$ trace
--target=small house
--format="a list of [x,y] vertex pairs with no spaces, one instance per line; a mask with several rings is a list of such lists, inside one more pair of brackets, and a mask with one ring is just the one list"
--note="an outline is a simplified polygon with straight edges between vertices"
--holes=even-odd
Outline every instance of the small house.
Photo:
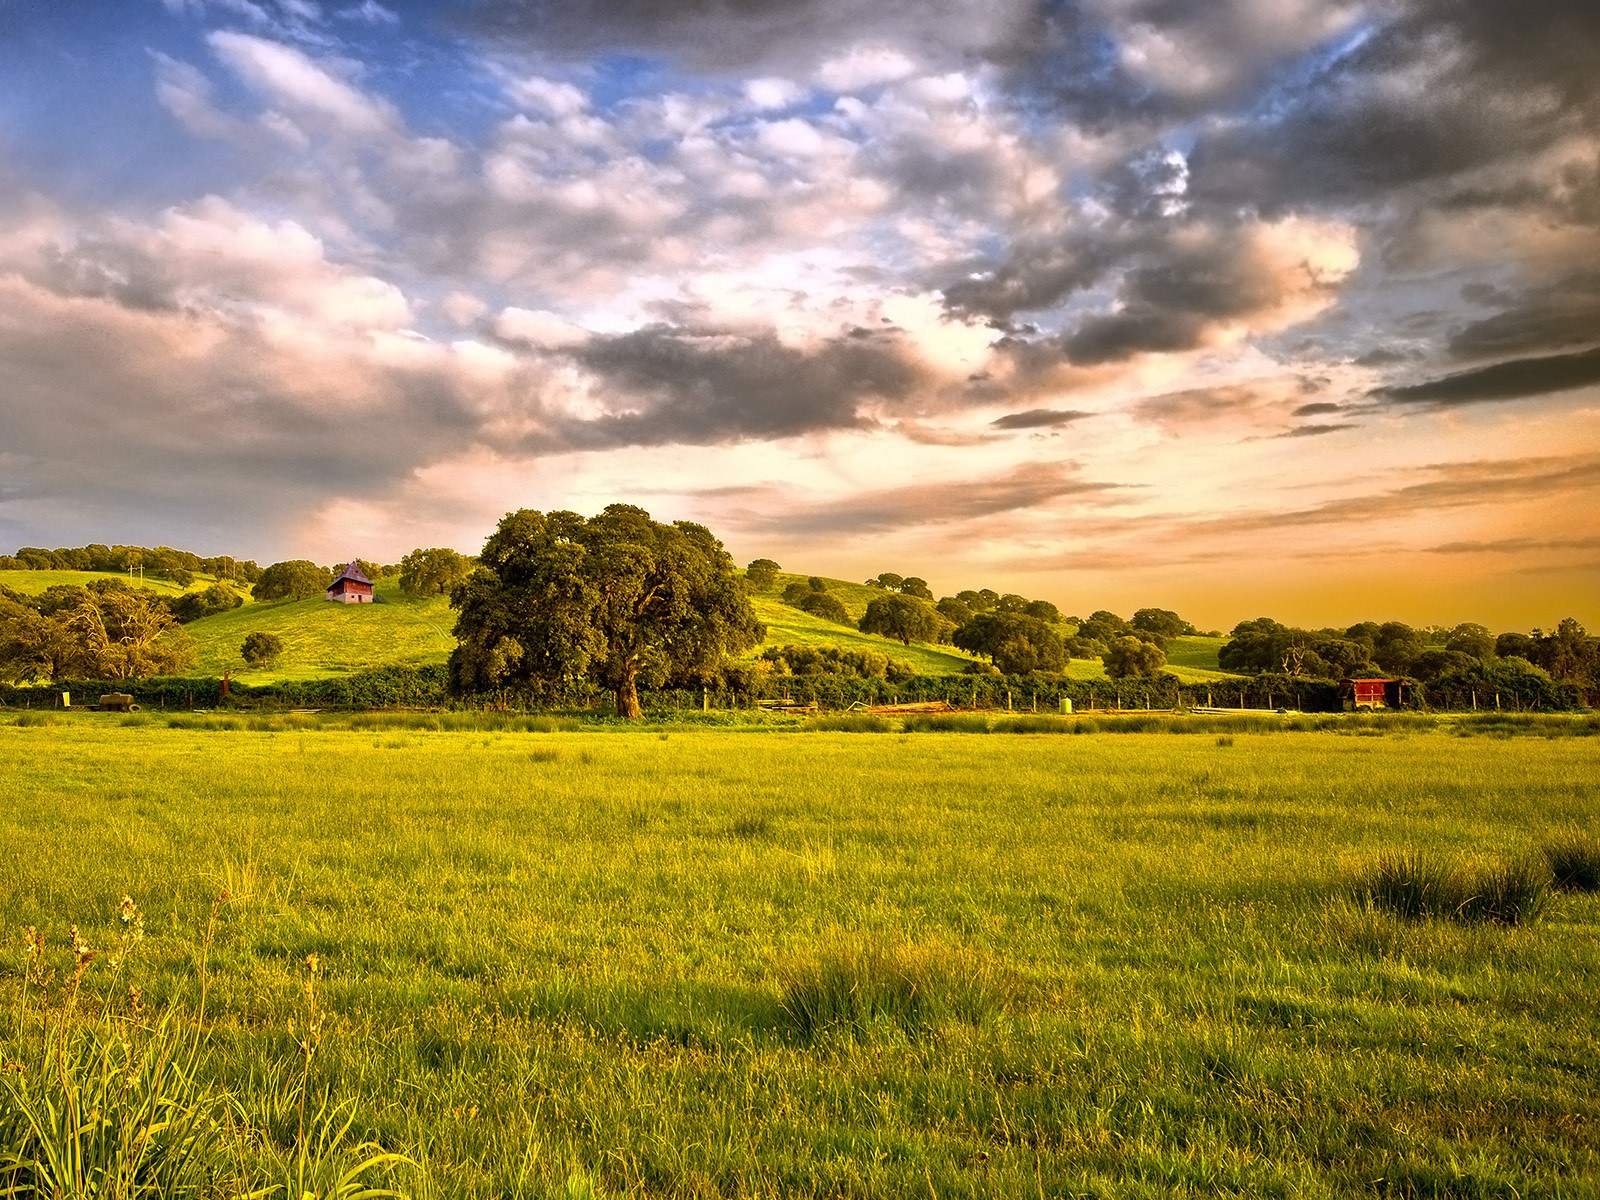
[[1340,691],[1345,711],[1400,708],[1402,700],[1402,680],[1391,678],[1360,678],[1341,681]]
[[352,560],[343,570],[327,589],[325,594],[328,601],[340,602],[348,604],[373,602],[373,584]]

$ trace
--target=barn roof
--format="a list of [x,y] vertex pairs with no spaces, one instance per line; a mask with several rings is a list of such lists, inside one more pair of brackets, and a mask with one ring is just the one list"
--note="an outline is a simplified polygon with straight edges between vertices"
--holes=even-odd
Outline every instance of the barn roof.
[[345,580],[370,586],[372,582],[359,568],[355,561],[351,561],[344,568],[340,575],[335,578],[330,585],[330,588]]

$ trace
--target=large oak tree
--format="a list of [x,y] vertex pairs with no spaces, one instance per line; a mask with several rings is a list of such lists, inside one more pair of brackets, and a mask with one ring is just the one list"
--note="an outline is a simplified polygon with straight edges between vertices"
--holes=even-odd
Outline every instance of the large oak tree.
[[452,685],[462,693],[515,687],[557,689],[587,680],[614,692],[619,717],[641,717],[637,686],[710,674],[724,657],[755,646],[764,634],[727,552],[706,527],[688,522],[660,524],[638,507],[616,504],[587,520],[574,512],[521,510],[507,515],[484,545],[477,568],[453,593],[459,645],[451,659]]

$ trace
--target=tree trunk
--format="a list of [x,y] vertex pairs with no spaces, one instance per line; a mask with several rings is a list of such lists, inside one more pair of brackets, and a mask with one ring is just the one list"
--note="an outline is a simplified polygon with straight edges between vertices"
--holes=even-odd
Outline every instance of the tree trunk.
[[643,716],[637,694],[635,673],[630,667],[625,667],[621,683],[615,689],[618,717],[626,719],[635,719]]

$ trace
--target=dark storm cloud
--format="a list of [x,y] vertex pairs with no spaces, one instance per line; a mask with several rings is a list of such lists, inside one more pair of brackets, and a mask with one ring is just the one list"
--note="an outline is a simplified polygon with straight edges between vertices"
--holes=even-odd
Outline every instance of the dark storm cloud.
[[1511,360],[1413,385],[1381,388],[1371,394],[1376,398],[1399,404],[1425,404],[1439,408],[1533,397],[1600,384],[1600,347],[1578,353]]
[[1048,428],[1060,428],[1082,419],[1096,415],[1092,412],[1041,408],[1006,415],[991,421],[993,427],[1004,430],[1028,430]]
[[1324,415],[1340,412],[1342,408],[1341,404],[1329,402],[1314,402],[1302,405],[1294,409],[1290,415],[1296,417]]
[[896,339],[839,337],[803,350],[784,345],[772,333],[726,333],[657,325],[614,337],[594,339],[573,353],[575,358],[614,390],[625,409],[604,417],[568,426],[564,433],[577,446],[651,445],[667,443],[714,444],[761,438],[779,438],[832,429],[868,428],[875,423],[862,407],[874,401],[892,407],[909,399],[926,380],[924,371]]
[[[1429,181],[1444,181],[1474,169],[1529,155],[1571,134],[1592,135],[1600,108],[1600,90],[1593,87],[1594,49],[1600,42],[1600,8],[1586,0],[1541,0],[1513,7],[1494,0],[1413,0],[1374,5],[1372,22],[1359,42],[1293,87],[1265,97],[1255,120],[1234,123],[1201,137],[1191,158],[1191,192],[1208,202],[1253,204],[1269,210],[1280,205],[1361,202]],[[1518,206],[1549,194],[1515,176],[1492,185],[1482,180],[1453,197],[1460,205],[1508,203]],[[1452,202],[1448,188],[1435,202]]]
[[1491,298],[1505,306],[1502,312],[1470,324],[1450,338],[1448,349],[1457,358],[1479,358],[1513,354],[1527,354],[1593,343],[1600,335],[1600,274],[1584,273],[1514,296],[1495,291]]
[[1089,506],[1117,502],[1126,486],[1081,479],[1076,463],[1026,463],[997,476],[955,480],[942,485],[925,483],[858,492],[846,498],[825,503],[797,503],[777,495],[763,508],[753,508],[744,523],[746,529],[800,535],[855,533],[882,533],[917,527],[943,525],[1035,508],[1069,497]]

